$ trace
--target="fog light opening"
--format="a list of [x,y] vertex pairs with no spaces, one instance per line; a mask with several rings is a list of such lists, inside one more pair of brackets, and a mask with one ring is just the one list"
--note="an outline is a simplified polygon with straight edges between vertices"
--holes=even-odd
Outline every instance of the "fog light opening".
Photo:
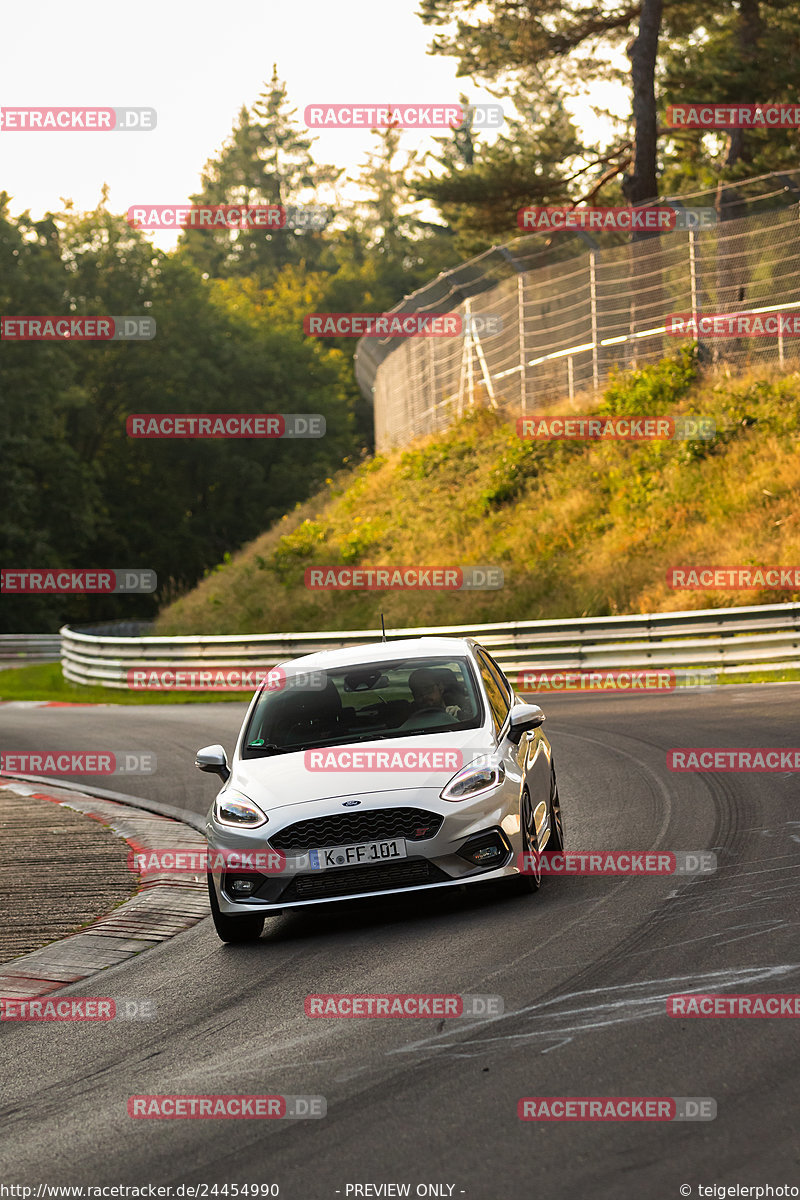
[[471,856],[474,862],[482,862],[498,858],[502,853],[501,849],[495,845],[490,845],[474,851]]
[[510,848],[503,834],[499,831],[490,831],[470,839],[458,852],[459,856],[474,866],[501,866],[510,854]]
[[233,899],[244,899],[252,896],[257,889],[261,881],[261,877],[251,875],[228,875],[225,877],[224,888]]

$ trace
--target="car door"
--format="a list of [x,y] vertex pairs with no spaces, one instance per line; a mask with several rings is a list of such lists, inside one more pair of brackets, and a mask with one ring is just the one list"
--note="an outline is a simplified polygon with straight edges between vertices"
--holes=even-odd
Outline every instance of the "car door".
[[508,739],[508,715],[514,700],[513,689],[499,667],[485,650],[478,648],[479,668],[492,713],[499,750],[502,756],[507,775],[520,781],[520,794],[523,782],[527,786],[533,807],[534,819],[540,848],[545,844],[549,831],[550,762],[545,739],[540,728],[523,733],[517,746]]

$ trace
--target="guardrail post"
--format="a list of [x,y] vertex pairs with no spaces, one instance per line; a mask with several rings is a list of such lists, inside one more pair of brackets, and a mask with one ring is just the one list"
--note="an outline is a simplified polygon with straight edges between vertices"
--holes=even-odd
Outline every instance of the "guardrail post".
[[467,374],[468,402],[470,410],[474,404],[474,375],[472,345],[473,339],[471,317],[471,298],[468,297],[465,301],[465,313],[469,322],[469,327],[465,339],[465,353],[468,355],[467,360]]
[[701,338],[697,320],[699,307],[698,300],[697,249],[697,230],[692,227],[689,231],[689,259],[692,320],[694,324],[699,353],[701,349]]
[[524,275],[520,271],[517,276],[518,280],[517,296],[518,304],[518,328],[520,373],[521,407],[522,416],[526,415],[527,409],[527,373],[525,343],[524,298]]
[[496,400],[494,387],[483,350],[479,335],[475,331],[473,338],[475,349],[482,375],[489,399],[490,407],[497,409],[498,407]]
[[460,367],[458,396],[457,400],[456,415],[457,419],[461,418],[463,414],[463,409],[464,387],[466,368],[466,357],[468,350],[468,340],[469,334],[465,333],[464,342],[462,349],[462,353]]
[[593,389],[596,397],[599,386],[598,341],[596,270],[596,251],[592,249],[589,256],[590,268],[590,297],[591,319],[592,355]]

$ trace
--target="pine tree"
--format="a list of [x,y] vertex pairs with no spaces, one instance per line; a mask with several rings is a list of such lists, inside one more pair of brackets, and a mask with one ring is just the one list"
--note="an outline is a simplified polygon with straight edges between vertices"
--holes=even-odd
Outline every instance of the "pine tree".
[[476,139],[468,122],[447,137],[434,138],[442,150],[433,160],[441,170],[418,176],[414,183],[415,195],[433,200],[456,234],[455,249],[463,257],[474,256],[494,244],[507,242],[518,235],[517,213],[523,206],[568,203],[570,199],[569,173],[575,171],[584,154],[580,139],[559,97],[553,97],[546,107],[518,98],[519,118],[507,120],[506,127],[491,144]]
[[267,287],[285,265],[305,262],[313,269],[323,252],[319,230],[303,227],[302,220],[305,204],[317,203],[319,190],[335,182],[342,170],[331,165],[315,163],[312,152],[315,138],[305,136],[288,101],[286,84],[278,78],[276,64],[269,82],[250,109],[243,105],[231,135],[215,159],[209,160],[201,176],[202,190],[191,198],[192,203],[208,205],[281,205],[289,209],[286,228],[268,230],[259,228],[202,230],[186,229],[181,238],[182,252],[205,274],[213,278],[250,276]]

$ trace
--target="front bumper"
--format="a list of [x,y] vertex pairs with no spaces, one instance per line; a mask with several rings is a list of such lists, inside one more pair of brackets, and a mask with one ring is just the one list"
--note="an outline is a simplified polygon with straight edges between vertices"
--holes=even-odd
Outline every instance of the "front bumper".
[[[228,889],[235,873],[215,868],[211,873],[221,912],[229,914],[278,911],[288,908],[352,899],[458,886],[518,874],[517,857],[520,850],[518,792],[509,782],[473,800],[455,803],[441,800],[435,788],[365,795],[358,808],[359,817],[396,808],[417,809],[423,814],[435,813],[444,819],[435,835],[406,843],[408,857],[387,862],[346,866],[319,871],[309,870],[308,859],[296,848],[288,849],[282,869],[271,874],[250,874],[256,885],[252,896],[234,899]],[[338,800],[300,803],[271,811],[268,825],[253,831],[229,829],[218,824],[210,813],[206,828],[209,850],[263,852],[273,848],[272,841],[281,842],[280,833],[296,823],[343,815],[343,804]],[[484,837],[494,839],[501,853],[495,860],[476,866],[461,855]]]

